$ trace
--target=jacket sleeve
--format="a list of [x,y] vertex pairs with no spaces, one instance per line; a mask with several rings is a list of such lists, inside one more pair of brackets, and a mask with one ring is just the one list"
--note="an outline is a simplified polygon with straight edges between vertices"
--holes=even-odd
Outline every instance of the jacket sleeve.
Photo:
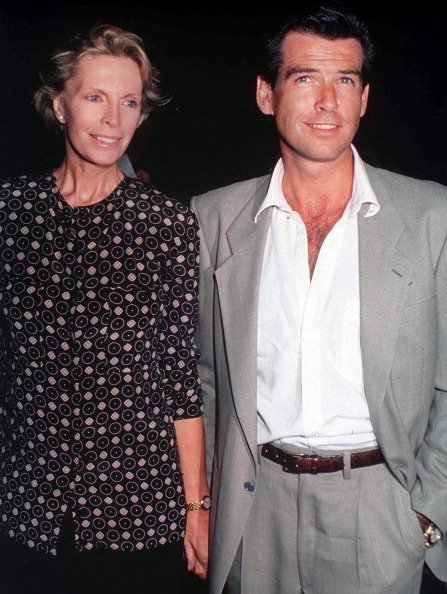
[[[413,508],[428,517],[442,530],[444,537],[442,541],[427,551],[427,562],[440,580],[447,581],[447,428],[447,238],[445,238],[440,254],[435,267],[435,279],[437,306],[438,334],[437,341],[437,364],[435,377],[434,394],[426,432],[422,443],[417,455],[418,481],[412,491],[412,500]],[[438,224],[447,224],[447,217],[441,217]],[[446,228],[440,231],[445,234]]]
[[194,197],[191,201],[191,209],[197,214],[199,223],[200,249],[199,305],[199,311],[197,333],[197,342],[200,354],[198,369],[202,385],[204,405],[204,417],[206,440],[206,453],[208,476],[209,482],[212,469],[212,463],[214,455],[215,435],[216,396],[213,333],[214,289],[213,267],[206,240],[201,226],[200,209]]

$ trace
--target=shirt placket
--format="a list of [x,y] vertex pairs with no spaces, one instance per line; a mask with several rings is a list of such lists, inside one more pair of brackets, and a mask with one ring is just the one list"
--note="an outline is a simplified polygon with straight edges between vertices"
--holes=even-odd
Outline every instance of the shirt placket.
[[81,391],[82,370],[81,355],[81,341],[83,333],[82,328],[77,328],[76,319],[79,314],[86,312],[86,298],[84,289],[83,270],[85,265],[81,247],[82,243],[80,236],[81,229],[78,225],[78,218],[79,214],[78,209],[74,209],[73,220],[74,239],[73,250],[75,258],[75,264],[73,272],[75,283],[75,288],[72,307],[70,311],[71,333],[71,338],[73,357],[72,375],[73,387],[72,401],[74,418],[73,422],[73,426],[75,430],[73,447],[76,454],[75,463],[76,474],[74,478],[75,484],[80,481],[80,473],[84,466],[85,461],[83,456],[84,450],[82,433],[84,426],[84,422],[81,415],[81,409],[83,402],[83,397]]
[[[67,308],[67,317],[64,324],[65,328],[65,340],[60,341],[60,350],[71,356],[69,364],[60,368],[60,374],[64,377],[67,388],[61,398],[67,400],[67,415],[61,420],[65,428],[67,437],[62,444],[70,461],[69,468],[69,489],[71,493],[76,492],[75,485],[77,475],[82,465],[81,420],[81,397],[79,387],[80,368],[79,363],[79,350],[76,345],[75,330],[75,315],[76,303],[79,299],[79,288],[75,272],[78,256],[75,211],[64,204],[60,212],[61,222],[67,242],[63,257],[63,272],[66,281],[72,289],[66,296]],[[74,506],[74,498],[69,496],[72,501],[67,503],[72,507]]]
[[345,226],[344,220],[340,219],[329,233],[322,244],[308,293],[304,312],[301,350],[302,356],[302,390],[304,421],[307,436],[311,438],[320,436],[324,420],[323,405],[325,396],[323,387],[324,365],[324,349],[328,347],[325,341],[324,329],[326,319],[325,306],[330,296],[330,288],[338,256],[340,250]]

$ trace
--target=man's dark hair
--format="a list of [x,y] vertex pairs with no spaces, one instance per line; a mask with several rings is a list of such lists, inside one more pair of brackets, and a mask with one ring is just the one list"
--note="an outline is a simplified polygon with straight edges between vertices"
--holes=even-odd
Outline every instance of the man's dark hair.
[[285,37],[292,32],[306,33],[334,40],[339,39],[354,38],[360,42],[363,52],[361,75],[363,86],[368,84],[374,55],[374,50],[368,27],[356,16],[338,7],[320,6],[316,9],[308,9],[296,16],[282,27],[278,34],[268,40],[266,48],[267,53],[263,75],[273,88],[276,84],[279,70],[283,60],[283,42]]

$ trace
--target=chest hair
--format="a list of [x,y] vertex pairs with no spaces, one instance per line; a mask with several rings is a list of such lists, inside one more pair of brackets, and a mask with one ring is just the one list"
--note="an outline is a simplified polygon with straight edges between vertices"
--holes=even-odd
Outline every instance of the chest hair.
[[310,218],[304,222],[306,227],[308,242],[308,259],[310,278],[312,278],[320,250],[326,237],[340,217],[343,212],[337,212],[331,216],[325,217]]

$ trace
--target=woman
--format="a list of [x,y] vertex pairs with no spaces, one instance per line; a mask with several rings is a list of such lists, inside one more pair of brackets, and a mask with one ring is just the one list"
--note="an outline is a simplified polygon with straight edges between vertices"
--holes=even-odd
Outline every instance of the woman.
[[180,589],[183,544],[189,570],[205,578],[208,529],[208,489],[205,470],[202,407],[193,336],[196,317],[198,240],[196,221],[191,211],[183,204],[122,173],[117,165],[138,127],[153,108],[162,103],[157,84],[158,73],[145,54],[140,37],[107,24],[95,28],[66,51],[54,54],[51,71],[34,95],[36,108],[46,121],[64,128],[66,153],[62,164],[50,173],[4,181],[0,196],[0,462],[0,560],[0,591],[7,592],[96,592],[174,592]]

